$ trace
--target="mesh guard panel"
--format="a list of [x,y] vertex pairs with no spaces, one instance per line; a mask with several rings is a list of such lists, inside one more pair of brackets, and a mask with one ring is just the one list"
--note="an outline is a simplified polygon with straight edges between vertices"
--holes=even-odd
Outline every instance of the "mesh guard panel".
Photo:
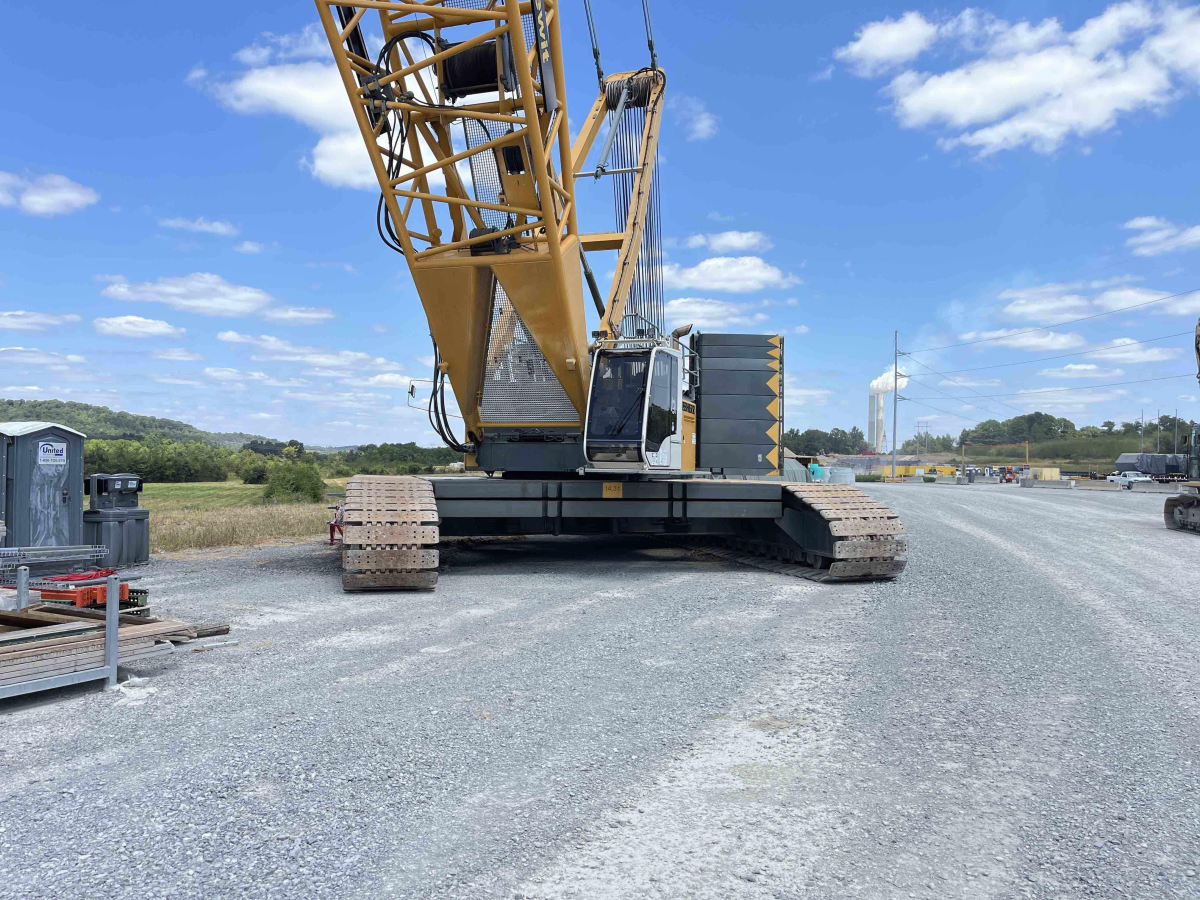
[[578,422],[578,413],[498,281],[494,281],[492,312],[481,409],[481,421],[494,423],[517,422]]

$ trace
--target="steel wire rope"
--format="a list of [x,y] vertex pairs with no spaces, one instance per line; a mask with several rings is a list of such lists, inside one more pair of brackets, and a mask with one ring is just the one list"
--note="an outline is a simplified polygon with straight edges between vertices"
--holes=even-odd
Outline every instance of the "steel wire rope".
[[975,420],[965,416],[942,409],[916,399],[910,398],[903,398],[903,402],[912,402],[930,409],[950,415],[976,424],[980,424],[979,420]]
[[[993,414],[993,410],[968,402],[963,398],[946,393],[938,388],[920,381],[910,374],[907,378],[911,381],[919,385],[942,395],[947,398],[962,402],[971,407],[978,410],[983,413]],[[1016,407],[1005,404],[1001,404],[1024,414],[1025,412]],[[900,401],[902,402],[907,399],[901,394]]]
[[[980,397],[988,397],[968,385],[965,385],[950,377],[950,381],[965,389],[970,391]],[[919,360],[913,359],[911,361],[916,363],[935,375],[941,375],[945,373],[940,373],[927,366]],[[1017,411],[1023,415],[1027,413],[1023,410],[1002,401],[994,401],[999,405],[1004,406]],[[957,397],[953,397],[953,399],[962,399]],[[946,392],[938,391],[941,394]],[[948,394],[945,396],[953,396]]]

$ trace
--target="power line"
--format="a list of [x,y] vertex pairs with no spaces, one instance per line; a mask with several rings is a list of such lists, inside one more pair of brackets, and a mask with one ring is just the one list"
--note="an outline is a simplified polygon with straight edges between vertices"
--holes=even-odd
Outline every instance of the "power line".
[[1106,352],[1112,350],[1182,336],[1192,336],[1192,330],[1144,340],[1127,342],[1089,350],[1009,363],[953,370],[937,373],[942,375],[981,371],[997,368],[1036,364],[1042,362]]
[[[967,402],[964,398],[957,397],[921,381],[912,376],[908,376],[909,380],[913,382],[936,392],[947,398],[962,402],[966,405],[990,415],[994,414],[992,410]],[[1025,410],[1021,410],[1016,407],[1009,407],[1023,414]],[[901,399],[904,400],[910,399],[902,396]]]
[[[926,365],[918,360],[911,360],[936,375],[944,375],[952,382],[964,388],[981,397],[986,397],[988,396],[981,393],[982,392],[977,391],[970,387],[961,383],[945,374],[945,373],[936,372]],[[1001,406],[1005,406],[1009,408],[1017,411],[1023,415],[1025,411],[1018,408],[1002,401],[997,401]],[[959,399],[958,397],[953,399]]]
[[913,402],[930,409],[977,424],[979,424],[979,421],[936,407],[930,405],[919,400],[915,400],[911,398],[902,398],[907,402]]
[[[1190,373],[1152,378],[1130,381],[1088,385],[1070,388],[1049,389],[1021,392],[1021,396],[1028,397],[1034,397],[1048,393],[1095,389],[1176,379],[1181,378],[1191,378],[1196,377]],[[1010,393],[994,395],[981,395],[987,397],[1014,396]]]
[[907,351],[904,355],[929,352],[1002,340],[1090,320],[1121,312],[1139,308],[1195,293],[1200,292],[1200,288],[1197,288],[1125,307],[1115,309],[1092,315],[1053,324],[1000,335],[931,348],[924,348],[913,351]]

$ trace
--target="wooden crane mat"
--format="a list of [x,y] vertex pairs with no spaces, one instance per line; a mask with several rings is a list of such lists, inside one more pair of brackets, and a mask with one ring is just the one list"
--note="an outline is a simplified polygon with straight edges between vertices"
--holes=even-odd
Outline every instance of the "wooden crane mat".
[[428,480],[412,476],[385,476],[357,475],[348,480],[341,512],[343,527],[343,589],[347,591],[366,590],[430,590],[437,585],[439,519],[432,485]]

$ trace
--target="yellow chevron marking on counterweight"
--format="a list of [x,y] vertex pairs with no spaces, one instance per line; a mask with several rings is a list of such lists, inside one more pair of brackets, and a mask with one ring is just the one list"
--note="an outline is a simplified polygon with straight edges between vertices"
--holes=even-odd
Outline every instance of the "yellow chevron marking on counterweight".
[[773,443],[778,443],[779,439],[779,430],[780,424],[777,420],[766,430],[766,435]]
[[778,448],[772,448],[765,456],[766,460],[771,463],[772,467],[778,468]]
[[768,351],[768,357],[778,359],[780,355],[780,351],[778,347],[775,347]]
[[774,347],[778,348],[781,344],[781,336],[777,335],[770,337],[768,343]]
[[766,409],[767,412],[778,419],[779,415],[779,411],[780,401],[778,395],[767,404]]
[[777,397],[779,395],[780,377],[778,372],[770,377],[766,383],[767,385]]

